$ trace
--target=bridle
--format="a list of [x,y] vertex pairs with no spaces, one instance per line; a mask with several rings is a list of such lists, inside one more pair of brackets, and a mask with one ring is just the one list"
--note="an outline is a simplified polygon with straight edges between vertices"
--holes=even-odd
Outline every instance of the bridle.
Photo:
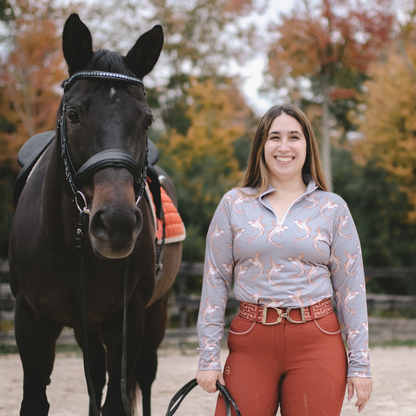
[[[74,167],[70,154],[67,137],[66,124],[67,101],[64,99],[62,107],[62,112],[57,124],[58,136],[60,138],[61,156],[63,160],[65,171],[65,175],[74,197],[75,202],[79,211],[83,210],[87,215],[89,212],[85,196],[79,189],[80,185],[97,172],[102,169],[110,167],[118,167],[127,169],[133,175],[134,181],[135,197],[137,205],[143,195],[147,179],[148,159],[148,140],[146,135],[146,150],[144,160],[140,170],[135,159],[128,153],[122,150],[116,149],[108,149],[100,152],[89,158],[77,171]],[[90,70],[92,71],[82,71],[74,73],[64,84],[64,94],[68,92],[71,87],[77,80],[84,79],[95,79],[109,81],[115,81],[125,83],[140,85],[145,93],[143,80],[117,73]],[[77,199],[78,195],[83,199],[84,207],[81,208]]]
[[[86,315],[85,286],[84,259],[82,248],[83,244],[83,229],[86,217],[90,213],[85,196],[79,189],[80,185],[97,172],[102,169],[110,167],[125,168],[133,175],[136,205],[138,204],[143,195],[146,186],[148,165],[148,139],[146,135],[146,150],[144,160],[140,170],[134,158],[127,152],[117,149],[108,149],[91,156],[77,171],[74,167],[69,150],[66,128],[66,119],[67,103],[64,97],[61,114],[57,124],[57,135],[60,139],[61,153],[65,169],[65,175],[71,189],[77,207],[79,211],[79,218],[76,241],[80,256],[81,295],[80,300],[80,305],[82,321],[84,369],[93,416],[99,416],[100,412],[96,403],[93,385],[89,370]],[[131,408],[127,390],[127,297],[129,258],[127,256],[125,266],[124,291],[123,326],[121,378],[120,382],[122,399],[124,410],[127,416],[131,416]],[[78,79],[95,79],[107,81],[115,81],[132,84],[141,85],[145,94],[143,80],[117,73],[98,71],[80,71],[72,75],[64,84],[64,95]],[[83,199],[83,207],[79,206],[78,195]]]

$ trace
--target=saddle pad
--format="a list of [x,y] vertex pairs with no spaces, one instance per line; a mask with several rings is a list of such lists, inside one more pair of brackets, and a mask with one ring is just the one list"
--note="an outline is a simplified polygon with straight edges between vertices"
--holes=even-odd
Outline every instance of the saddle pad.
[[[186,232],[185,227],[176,207],[163,188],[161,186],[161,196],[164,215],[166,225],[165,232],[165,244],[173,243],[183,241],[186,236]],[[146,182],[146,191],[148,200],[152,202],[151,206],[153,219],[155,226],[155,231],[157,238],[157,244],[161,244],[163,236],[163,221],[156,218],[156,210],[153,201],[153,197],[150,191],[148,184]]]

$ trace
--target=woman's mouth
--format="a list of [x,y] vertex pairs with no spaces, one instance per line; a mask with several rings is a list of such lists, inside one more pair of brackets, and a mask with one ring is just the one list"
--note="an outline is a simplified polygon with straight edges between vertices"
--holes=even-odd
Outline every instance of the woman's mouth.
[[285,163],[290,162],[295,158],[292,156],[285,157],[275,156],[275,158],[277,161]]

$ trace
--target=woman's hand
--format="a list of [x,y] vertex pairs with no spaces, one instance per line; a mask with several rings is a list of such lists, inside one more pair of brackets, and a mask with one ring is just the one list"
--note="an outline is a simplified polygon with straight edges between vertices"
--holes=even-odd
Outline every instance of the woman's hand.
[[217,391],[216,383],[217,379],[221,384],[225,386],[225,382],[221,370],[198,370],[196,374],[196,378],[198,383],[203,389],[209,393],[213,393]]
[[357,401],[354,406],[358,406],[358,412],[361,412],[364,408],[371,396],[373,383],[371,378],[361,378],[356,377],[352,378],[347,378],[348,392],[348,400],[350,401],[354,394],[354,389],[357,394]]

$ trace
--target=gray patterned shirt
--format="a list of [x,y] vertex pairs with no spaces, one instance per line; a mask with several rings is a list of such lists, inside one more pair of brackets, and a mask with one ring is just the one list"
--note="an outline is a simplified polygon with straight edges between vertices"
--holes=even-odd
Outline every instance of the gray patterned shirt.
[[[236,299],[242,301],[276,307],[305,307],[319,302],[334,295],[339,317],[344,327],[349,351],[348,377],[371,377],[368,342],[368,324],[364,272],[359,238],[350,212],[344,200],[336,194],[319,190],[309,174],[307,178],[308,185],[304,194],[294,201],[280,222],[265,196],[275,190],[270,184],[268,190],[255,199],[246,196],[237,189],[233,189],[224,195],[213,217],[207,237],[204,278],[197,328],[200,346],[198,350],[200,357],[198,366],[199,370],[220,370],[220,342],[224,333],[224,314],[230,288],[233,280]],[[244,188],[246,194],[254,193],[254,189]]]

